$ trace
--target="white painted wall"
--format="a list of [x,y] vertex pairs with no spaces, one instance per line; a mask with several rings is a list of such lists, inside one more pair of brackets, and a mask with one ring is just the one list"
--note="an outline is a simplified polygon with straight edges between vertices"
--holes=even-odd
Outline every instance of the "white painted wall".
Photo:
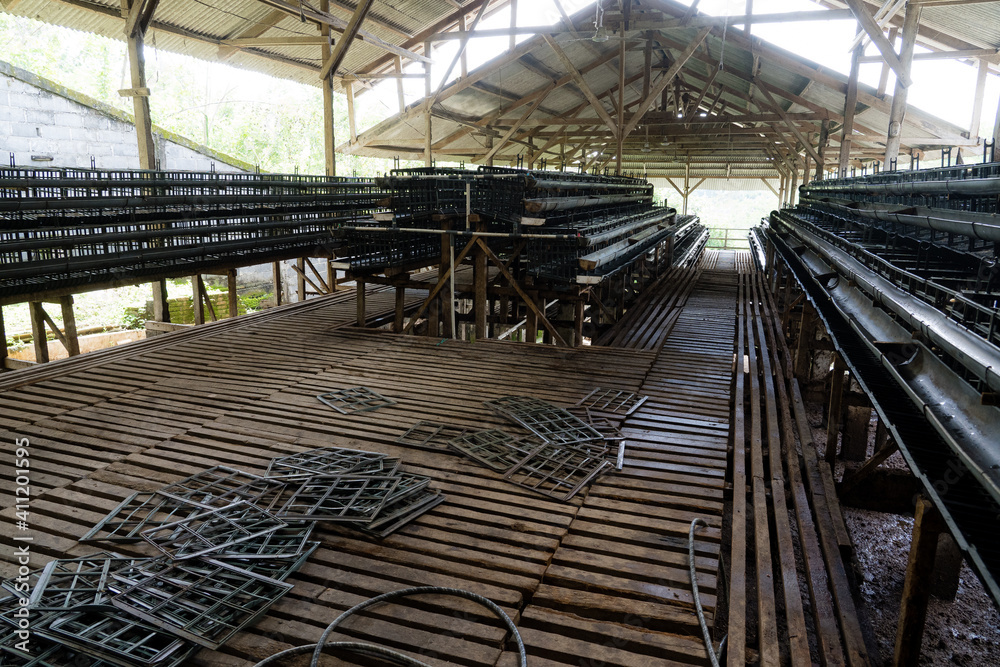
[[[97,169],[140,169],[136,134],[130,115],[0,61],[0,164],[7,166],[13,151],[16,166],[90,168],[92,156]],[[213,164],[219,172],[246,172],[250,166],[200,146],[182,137],[154,129],[156,152],[162,169],[177,170],[209,170]],[[48,156],[52,160],[38,160]]]

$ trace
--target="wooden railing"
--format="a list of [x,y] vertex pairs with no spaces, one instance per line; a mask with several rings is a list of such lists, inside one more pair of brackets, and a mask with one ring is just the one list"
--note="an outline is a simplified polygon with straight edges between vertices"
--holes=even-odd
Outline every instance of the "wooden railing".
[[748,250],[750,247],[748,237],[749,229],[716,228],[708,227],[711,235],[706,245],[707,249],[744,250]]

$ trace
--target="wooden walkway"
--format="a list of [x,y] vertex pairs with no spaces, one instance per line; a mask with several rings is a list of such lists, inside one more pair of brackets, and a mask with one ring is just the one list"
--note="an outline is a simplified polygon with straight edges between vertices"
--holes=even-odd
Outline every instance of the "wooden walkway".
[[[33,568],[53,558],[85,555],[96,550],[76,540],[133,490],[151,490],[218,463],[262,473],[270,458],[313,447],[338,446],[374,450],[401,457],[407,470],[432,477],[448,501],[381,542],[326,523],[316,529],[322,545],[290,580],[296,587],[258,623],[218,651],[200,651],[193,663],[242,667],[289,646],[311,643],[340,611],[374,595],[413,585],[440,585],[471,590],[495,600],[519,625],[533,667],[602,664],[626,667],[666,664],[708,664],[693,608],[687,569],[687,535],[691,520],[701,516],[709,525],[697,533],[698,580],[710,625],[724,586],[719,570],[723,539],[738,289],[732,255],[709,253],[663,339],[641,346],[565,348],[493,341],[457,342],[356,329],[353,291],[0,376],[0,437],[31,439]],[[598,386],[641,392],[651,398],[625,422],[628,447],[624,470],[604,477],[568,504],[552,501],[505,482],[491,472],[449,453],[401,447],[393,443],[416,421],[426,419],[475,428],[501,424],[481,402],[510,394],[533,395],[558,404],[571,405]],[[344,625],[344,635],[404,651],[434,665],[513,666],[517,659],[497,622],[484,610],[466,600],[428,597],[399,605],[376,607]],[[342,417],[315,401],[319,392],[365,385],[399,401],[376,412]],[[14,531],[13,495],[0,499],[0,531]],[[368,305],[385,295],[384,311],[392,310],[393,292],[374,290]],[[16,571],[9,549],[0,560],[0,576]],[[146,553],[142,545],[115,545],[123,553]],[[13,447],[4,447],[3,464],[13,466]]]

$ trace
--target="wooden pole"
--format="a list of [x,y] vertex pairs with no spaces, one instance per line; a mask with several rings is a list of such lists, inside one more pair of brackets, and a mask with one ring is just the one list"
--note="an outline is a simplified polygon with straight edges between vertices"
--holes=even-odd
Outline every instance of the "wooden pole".
[[396,74],[399,75],[396,80],[397,93],[399,113],[403,113],[406,108],[402,75],[402,60],[400,56],[395,56],[394,61],[394,66]]
[[[902,127],[907,107],[908,88],[901,79],[897,77],[890,113],[885,154],[885,165],[888,170],[892,162],[896,160],[898,156],[902,133]],[[903,72],[908,78],[911,67],[913,51],[916,40],[921,8],[909,1],[906,5],[902,34],[902,39],[899,56]]]
[[836,354],[834,362],[834,366],[831,376],[831,388],[827,419],[828,419],[826,452],[825,457],[826,461],[832,465],[836,459],[838,439],[842,412],[846,365],[840,355]]
[[864,50],[860,44],[852,53],[850,74],[844,109],[844,122],[841,133],[841,140],[838,165],[838,177],[845,177],[849,164],[855,115],[857,106],[858,88],[858,79],[860,67],[860,58]]
[[803,383],[808,382],[812,363],[812,352],[814,343],[816,324],[816,315],[812,305],[807,301],[803,304],[800,322],[799,332],[796,349],[794,374]]
[[7,342],[3,317],[3,310],[1,305],[0,307],[0,338],[3,342],[0,351],[0,372],[6,369],[6,360],[8,356]]
[[918,664],[930,592],[930,587],[939,535],[946,528],[939,512],[927,498],[919,497],[916,505],[913,531],[896,638],[893,662],[894,667],[914,667]]
[[227,285],[228,307],[228,315],[230,318],[238,316],[238,312],[237,275],[237,269],[229,269],[227,272]]
[[49,359],[47,340],[47,334],[44,322],[44,311],[42,302],[29,302],[29,311],[32,329],[33,343],[35,351],[35,359],[36,363],[47,363]]
[[356,322],[358,327],[364,327],[366,324],[366,303],[365,299],[366,295],[365,281],[359,277],[355,277],[356,289]]
[[[144,35],[155,6],[155,1],[147,13],[126,35],[126,42],[130,68],[131,94],[133,100],[134,122],[138,142],[139,164],[141,169],[157,169],[155,145],[152,134],[152,125],[150,115],[149,92],[146,79],[144,55]],[[125,11],[127,22],[133,6],[144,0],[134,0],[127,3],[129,11]]]
[[[333,102],[333,78],[335,73],[331,71],[326,77],[321,80],[321,86],[323,97],[323,111],[325,170],[326,176],[336,176],[335,138]],[[330,24],[320,23],[320,35],[325,38],[324,42],[321,46],[321,63],[329,63],[332,53],[332,42]],[[321,0],[320,9],[324,12],[329,12],[329,0]]]
[[353,82],[345,82],[344,86],[346,95],[349,130],[351,144],[357,142],[357,131],[355,109],[355,103],[353,86]]
[[277,261],[272,263],[273,284],[275,297],[275,305],[281,305],[283,301],[282,294],[281,261]]
[[[431,97],[432,91],[431,66],[430,62],[424,63],[425,85],[425,112],[424,116],[425,126],[425,132],[424,159],[426,167],[430,167],[432,163],[432,130],[431,107],[432,101]],[[429,58],[432,50],[431,41],[424,41],[424,55]]]
[[[405,286],[396,286],[395,291],[395,300],[393,330],[394,333],[402,333],[404,325],[404,316],[406,291]],[[404,273],[401,278],[408,280],[409,275]]]
[[166,281],[161,280],[151,283],[152,290],[153,310],[153,319],[158,322],[170,322],[170,317],[167,287]]
[[983,59],[979,59],[977,66],[977,78],[969,130],[969,138],[975,138],[980,136],[980,127],[982,115],[986,81],[988,72],[989,62]]
[[73,304],[74,304],[74,299],[72,295],[60,296],[60,305],[62,314],[63,322],[64,342],[69,356],[75,356],[80,354],[80,348]]
[[574,327],[574,335],[573,342],[574,346],[583,346],[583,333],[585,306],[582,296],[575,302]]
[[[487,268],[487,256],[477,244],[473,256],[473,267],[474,297],[473,304],[475,327],[475,336],[477,340],[485,339],[487,335],[487,301],[488,297],[487,288],[488,273]],[[482,224],[479,231],[484,231]]]
[[305,259],[301,257],[296,259],[297,289],[297,296],[299,302],[307,300],[306,299]]
[[204,288],[200,275],[194,275],[191,279],[193,298],[193,303],[194,321],[195,325],[200,325],[205,323],[204,308],[204,296],[203,292]]
[[[888,79],[890,69],[887,63],[883,60],[881,69],[879,82],[877,90],[877,97],[884,98],[887,89]],[[888,39],[889,43],[894,45],[898,32],[898,27],[890,27],[888,35]]]

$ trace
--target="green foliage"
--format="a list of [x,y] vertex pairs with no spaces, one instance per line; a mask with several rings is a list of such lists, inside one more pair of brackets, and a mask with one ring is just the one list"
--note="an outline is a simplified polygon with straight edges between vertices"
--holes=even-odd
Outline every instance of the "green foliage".
[[247,312],[254,312],[262,308],[261,302],[273,299],[273,293],[261,289],[252,291],[239,297],[240,300]]

